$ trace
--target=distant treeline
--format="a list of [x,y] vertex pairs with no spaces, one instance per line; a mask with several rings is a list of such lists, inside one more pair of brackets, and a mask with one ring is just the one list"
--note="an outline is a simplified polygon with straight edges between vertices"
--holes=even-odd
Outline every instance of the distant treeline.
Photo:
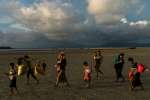
[[0,47],[0,49],[12,49],[14,48],[8,47]]

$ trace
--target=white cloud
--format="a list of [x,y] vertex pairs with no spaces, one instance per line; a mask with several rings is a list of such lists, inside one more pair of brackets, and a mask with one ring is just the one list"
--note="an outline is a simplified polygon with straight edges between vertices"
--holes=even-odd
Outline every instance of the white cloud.
[[129,21],[125,18],[122,18],[120,21],[125,24],[129,23],[127,22]]
[[130,27],[141,28],[146,28],[150,26],[150,21],[148,20],[144,20],[132,21],[128,21],[127,18],[122,18],[120,21],[121,23],[129,25]]
[[142,1],[138,0],[88,0],[89,5],[88,6],[88,11],[92,14],[94,15],[95,19],[98,24],[111,24],[113,25],[119,22],[120,22],[121,19],[126,16],[129,8],[138,7],[140,3],[138,3]]
[[150,21],[144,20],[140,20],[135,22],[130,22],[129,25],[132,26],[144,27],[148,27],[146,26],[150,25]]
[[9,27],[20,30],[27,32],[31,32],[32,30],[26,27],[21,24],[16,24],[18,23],[14,24],[11,24]]
[[[85,21],[88,17],[84,14],[74,7],[73,8],[73,4],[68,1],[64,2],[61,0],[43,0],[45,1],[40,0],[42,1],[39,3],[34,3],[33,5],[27,6],[21,6],[20,4],[14,5],[17,6],[17,9],[13,11],[15,13],[13,14],[16,21],[27,28],[28,28],[35,32],[45,33],[49,33],[51,35],[45,35],[48,36],[54,36],[59,38],[63,36],[61,35],[64,34],[68,35],[72,33],[74,33],[78,31],[83,30],[82,27],[86,26],[88,23],[85,26]],[[59,36],[60,34],[60,37]]]

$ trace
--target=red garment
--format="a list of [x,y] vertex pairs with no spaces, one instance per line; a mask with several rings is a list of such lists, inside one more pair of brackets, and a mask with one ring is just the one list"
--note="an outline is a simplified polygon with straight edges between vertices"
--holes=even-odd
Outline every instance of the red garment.
[[145,70],[145,68],[143,64],[138,64],[137,66],[137,70],[141,75]]
[[129,74],[129,80],[133,81],[132,80],[134,79],[134,75],[133,71],[130,71]]
[[89,68],[85,68],[84,71],[84,76],[83,77],[84,81],[88,81],[91,80],[91,72]]

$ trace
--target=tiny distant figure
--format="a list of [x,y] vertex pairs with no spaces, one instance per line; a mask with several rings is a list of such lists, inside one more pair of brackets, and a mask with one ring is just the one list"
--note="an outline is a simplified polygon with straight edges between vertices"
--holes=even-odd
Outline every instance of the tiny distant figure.
[[121,77],[123,83],[125,80],[124,75],[123,77],[122,73],[124,62],[124,53],[121,53],[118,55],[117,56],[115,59],[114,66],[116,73],[116,82],[118,82]]
[[99,52],[95,52],[95,54],[93,58],[94,60],[94,66],[96,74],[96,78],[98,79],[99,73],[103,75],[103,73],[100,68],[103,61],[103,57],[101,53],[101,51],[97,51]]
[[47,65],[44,59],[42,62],[42,65],[44,73],[45,73]]
[[83,70],[84,68],[83,73],[83,80],[84,80],[86,84],[85,87],[88,88],[90,87],[91,81],[91,71],[89,66],[87,62],[85,61],[83,64]]
[[61,82],[66,84],[66,86],[70,86],[70,85],[67,79],[66,74],[66,69],[67,61],[65,55],[65,53],[64,52],[60,52],[59,56],[58,54],[56,69],[57,67],[57,72],[58,72],[57,76],[57,80],[55,86],[57,87],[59,84]]
[[34,74],[34,68],[32,64],[32,59],[27,55],[24,56],[25,65],[27,69],[27,84],[29,84],[30,76],[31,75],[37,82],[38,85],[39,81]]
[[10,64],[9,67],[10,65],[9,72],[7,74],[10,81],[10,86],[9,84],[10,90],[10,94],[13,95],[14,95],[14,88],[18,94],[17,84],[16,86],[17,78],[17,74],[16,70],[15,65],[14,63],[10,63]]

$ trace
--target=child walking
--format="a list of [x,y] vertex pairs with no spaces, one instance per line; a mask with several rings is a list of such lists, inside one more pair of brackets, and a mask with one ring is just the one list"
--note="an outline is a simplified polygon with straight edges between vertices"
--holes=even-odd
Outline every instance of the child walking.
[[13,95],[14,93],[14,88],[18,94],[17,84],[16,86],[17,77],[16,79],[17,73],[15,68],[15,64],[13,63],[8,64],[10,65],[10,68],[8,73],[7,74],[10,81],[10,86],[9,84],[10,90],[10,94]]
[[85,87],[88,88],[90,87],[91,81],[91,71],[89,66],[87,62],[85,61],[83,64],[83,70],[84,68],[83,73],[83,80],[84,80],[86,84]]

